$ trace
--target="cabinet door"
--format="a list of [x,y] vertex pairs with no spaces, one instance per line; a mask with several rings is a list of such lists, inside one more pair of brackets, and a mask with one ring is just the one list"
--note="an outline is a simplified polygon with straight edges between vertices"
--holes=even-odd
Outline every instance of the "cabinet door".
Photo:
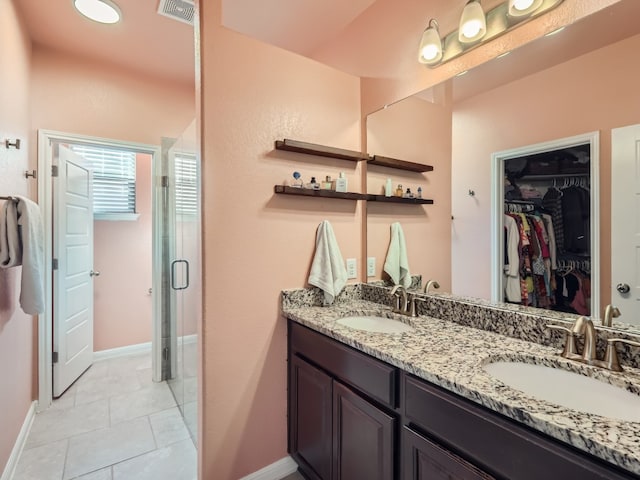
[[403,430],[403,480],[486,480],[495,478],[482,472],[474,466],[440,446],[406,427]]
[[334,480],[394,480],[394,439],[397,421],[395,417],[389,415],[339,383],[334,381],[333,392],[333,421],[334,439],[333,452]]
[[327,375],[296,356],[292,356],[290,365],[289,414],[289,438],[290,452],[308,477],[315,480],[331,480],[332,431],[331,415],[332,411],[332,379]]

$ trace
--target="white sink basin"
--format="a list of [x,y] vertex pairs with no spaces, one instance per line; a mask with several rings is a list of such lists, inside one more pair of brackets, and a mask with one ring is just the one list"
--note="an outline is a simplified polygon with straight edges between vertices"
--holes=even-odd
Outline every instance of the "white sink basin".
[[520,362],[506,362],[502,361],[487,364],[483,368],[491,375],[507,385],[537,398],[578,411],[626,421],[640,422],[640,397],[623,389],[589,377],[557,368]]
[[339,319],[336,323],[355,329],[369,332],[386,333],[400,333],[413,331],[413,327],[397,320],[383,317],[373,316],[351,316]]

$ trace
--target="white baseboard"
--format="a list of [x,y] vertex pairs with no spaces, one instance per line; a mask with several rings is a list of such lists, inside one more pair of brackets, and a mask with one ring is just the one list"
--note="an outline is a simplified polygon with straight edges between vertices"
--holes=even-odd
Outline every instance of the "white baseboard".
[[265,467],[260,470],[242,478],[241,480],[279,480],[297,471],[298,466],[294,460],[289,456],[288,456]]
[[93,352],[95,353],[93,357],[94,361],[98,361],[126,356],[147,353],[151,353],[152,347],[151,342],[146,342],[127,346]]
[[36,408],[36,401],[33,401],[28,411],[11,453],[7,463],[1,476],[0,475],[0,480],[11,480],[13,476],[25,444],[35,416]]

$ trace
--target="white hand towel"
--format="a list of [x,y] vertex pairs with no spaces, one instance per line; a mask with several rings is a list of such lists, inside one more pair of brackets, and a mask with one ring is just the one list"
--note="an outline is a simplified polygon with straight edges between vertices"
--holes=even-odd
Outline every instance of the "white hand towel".
[[22,245],[22,275],[20,299],[21,308],[26,313],[32,315],[43,313],[45,304],[43,280],[44,274],[44,230],[39,207],[35,202],[23,197],[17,197],[19,200],[17,205],[18,223]]
[[331,305],[337,295],[341,292],[345,285],[347,280],[347,273],[342,256],[335,237],[331,224],[325,220],[318,227],[316,238],[316,249],[308,281],[310,284],[318,287],[324,291],[324,305]]
[[388,251],[384,266],[384,271],[388,274],[395,285],[403,285],[406,289],[410,287],[412,281],[407,256],[407,252],[404,234],[400,223],[396,222],[391,225],[391,237]]
[[20,239],[18,227],[18,215],[16,202],[12,200],[6,200],[0,209],[0,268],[7,268],[21,265],[22,257],[22,245]]

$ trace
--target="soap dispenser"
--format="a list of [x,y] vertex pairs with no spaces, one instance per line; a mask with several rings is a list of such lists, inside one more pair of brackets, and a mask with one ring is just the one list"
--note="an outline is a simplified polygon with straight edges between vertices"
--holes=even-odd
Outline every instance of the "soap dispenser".
[[339,175],[338,179],[336,179],[336,189],[335,187],[336,192],[340,192],[345,193],[347,192],[347,179],[344,173],[345,172],[340,172]]

